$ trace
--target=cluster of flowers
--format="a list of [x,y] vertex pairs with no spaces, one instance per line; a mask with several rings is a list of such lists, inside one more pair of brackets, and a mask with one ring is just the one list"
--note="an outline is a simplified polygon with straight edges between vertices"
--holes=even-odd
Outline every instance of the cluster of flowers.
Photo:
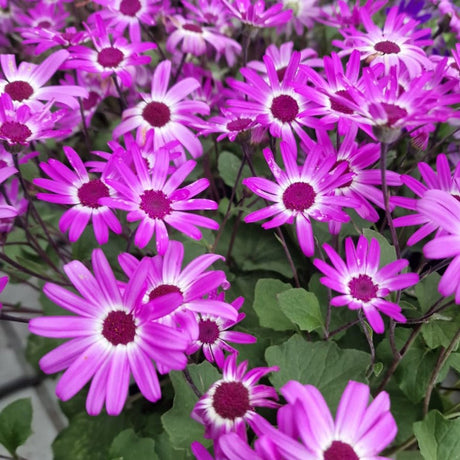
[[[443,296],[454,294],[460,304],[460,189],[460,166],[451,174],[448,157],[437,156],[437,174],[425,163],[418,164],[423,181],[386,170],[385,155],[392,143],[407,137],[418,149],[426,149],[438,122],[459,123],[455,104],[460,102],[460,46],[445,56],[435,53],[431,30],[421,27],[434,13],[430,10],[400,5],[388,9],[383,27],[376,25],[374,16],[386,3],[378,0],[352,6],[341,1],[320,7],[317,1],[284,1],[268,7],[263,0],[183,0],[180,9],[167,1],[129,0],[96,0],[96,9],[84,18],[83,26],[65,28],[70,15],[64,2],[35,2],[27,11],[3,0],[0,27],[4,35],[15,32],[22,38],[25,52],[48,56],[39,64],[20,62],[11,54],[0,55],[0,183],[4,183],[0,210],[3,232],[11,230],[13,219],[26,211],[27,201],[20,196],[17,177],[19,166],[38,156],[32,147],[54,137],[60,144],[79,132],[87,133],[98,107],[111,96],[119,99],[122,112],[108,145],[112,152],[96,151],[99,160],[83,162],[84,155],[68,145],[63,148],[66,162],[51,157],[39,164],[43,174],[32,182],[42,190],[36,195],[39,200],[66,206],[58,225],[74,244],[91,221],[97,243],[108,243],[109,233],[122,234],[121,211],[128,223],[139,222],[132,242],[142,251],[155,238],[156,255],[139,259],[128,253],[119,254],[119,263],[128,281],[117,280],[101,248],[92,252],[92,273],[82,262],[73,260],[63,268],[79,295],[51,282],[44,285],[44,294],[74,315],[31,319],[29,327],[34,334],[70,340],[41,358],[40,367],[49,374],[65,370],[55,389],[62,401],[71,398],[91,380],[86,407],[89,414],[100,414],[104,404],[109,415],[119,414],[125,404],[131,374],[144,397],[153,402],[162,397],[157,373],[186,369],[187,356],[202,348],[205,357],[223,370],[223,376],[198,403],[192,415],[205,426],[218,458],[360,458],[377,455],[395,437],[396,425],[389,411],[389,395],[381,392],[368,408],[369,387],[350,381],[339,405],[335,423],[318,389],[290,381],[281,391],[288,404],[279,409],[277,430],[252,410],[256,406],[278,407],[276,390],[256,382],[275,368],[257,368],[246,373],[248,363],[236,364],[236,350],[226,342],[249,344],[256,340],[252,335],[228,330],[245,317],[239,311],[244,299],[225,303],[223,291],[230,286],[223,271],[207,269],[222,257],[214,254],[201,255],[182,268],[184,245],[169,238],[168,226],[194,240],[203,237],[200,228],[218,230],[218,222],[195,212],[217,210],[216,201],[195,197],[208,188],[209,179],[188,180],[204,150],[200,138],[217,133],[217,141],[238,141],[248,164],[257,146],[278,145],[284,169],[277,164],[274,148],[263,148],[263,155],[275,181],[253,175],[242,182],[250,192],[262,198],[244,220],[248,223],[269,219],[262,225],[266,230],[295,222],[300,251],[308,258],[321,250],[315,242],[312,221],[328,223],[330,233],[337,236],[353,210],[363,219],[375,224],[383,210],[391,226],[422,225],[407,242],[413,245],[436,230],[436,237],[423,248],[427,259],[454,257],[438,286]],[[385,331],[381,312],[399,322],[406,321],[399,305],[385,299],[389,294],[415,285],[420,277],[414,273],[400,273],[409,263],[402,257],[381,268],[379,242],[360,237],[355,244],[351,238],[345,240],[345,262],[331,245],[322,245],[333,266],[317,258],[313,265],[325,275],[320,282],[339,293],[330,303],[363,311],[375,333]],[[339,28],[344,40],[333,41],[338,51],[322,58],[311,48],[295,52],[293,42],[268,46],[262,60],[247,62],[248,43],[254,30],[275,27],[279,33],[300,33],[317,21]],[[207,60],[235,65],[242,55],[241,79],[219,80],[211,70],[195,64]],[[155,25],[165,26],[167,57],[150,32]],[[405,186],[418,197],[389,196],[388,186]],[[246,421],[258,436],[255,453],[246,443]],[[397,207],[416,212],[393,220],[390,212]],[[445,0],[442,8],[456,18],[456,7]],[[193,449],[198,458],[210,458],[197,444]],[[60,85],[46,84],[60,71]],[[242,44],[231,38],[241,32]],[[460,34],[456,20],[451,25]]]

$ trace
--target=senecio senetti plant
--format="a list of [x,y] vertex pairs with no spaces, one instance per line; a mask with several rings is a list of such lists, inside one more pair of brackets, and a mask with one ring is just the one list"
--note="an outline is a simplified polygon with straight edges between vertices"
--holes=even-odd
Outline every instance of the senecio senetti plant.
[[[67,424],[54,439],[49,453],[54,459],[297,460],[460,459],[460,7],[449,0],[352,1],[284,0],[99,0],[90,1],[0,0],[0,326],[11,320],[30,332],[25,355],[37,374],[18,382],[3,372],[0,393],[14,401],[0,412],[0,442],[14,459],[27,457],[23,445],[34,446],[31,431],[41,434],[29,399],[15,399],[15,390],[48,379]],[[16,286],[33,292],[27,302],[14,303],[10,296]]]

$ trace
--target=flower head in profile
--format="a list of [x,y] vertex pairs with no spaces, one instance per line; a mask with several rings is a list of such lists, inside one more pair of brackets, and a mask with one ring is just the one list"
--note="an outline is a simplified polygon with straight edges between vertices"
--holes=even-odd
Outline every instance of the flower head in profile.
[[47,163],[43,162],[39,166],[50,178],[34,178],[34,184],[53,193],[38,193],[37,198],[49,202],[72,206],[62,216],[59,222],[59,227],[62,232],[69,230],[69,240],[73,242],[77,241],[90,221],[92,222],[96,239],[99,244],[107,243],[109,236],[109,227],[115,234],[120,234],[122,230],[121,224],[111,209],[104,205],[100,204],[99,200],[104,197],[108,197],[115,192],[106,183],[104,174],[99,177],[90,177],[79,155],[71,147],[65,146],[64,151],[73,171],[56,159],[50,158]]
[[335,196],[334,192],[336,188],[346,184],[351,178],[351,174],[344,174],[346,167],[345,163],[334,168],[336,161],[334,157],[324,158],[317,149],[309,152],[303,165],[298,166],[296,155],[290,148],[288,144],[281,142],[281,154],[286,170],[284,171],[276,164],[272,153],[269,148],[264,150],[264,155],[268,165],[277,183],[261,177],[253,177],[244,179],[243,184],[256,194],[273,204],[251,213],[244,218],[245,222],[254,222],[262,219],[271,218],[261,226],[268,229],[295,222],[299,242],[301,249],[306,256],[312,256],[315,249],[311,219],[327,222],[331,221],[348,222],[349,216],[342,210],[342,206],[350,206],[355,207],[359,204],[351,198],[343,196]]
[[398,274],[401,270],[408,266],[409,262],[405,259],[398,259],[380,268],[380,244],[376,239],[372,239],[370,245],[364,236],[360,236],[356,248],[351,238],[345,240],[346,263],[343,261],[335,250],[327,244],[322,245],[324,250],[332,262],[332,266],[319,259],[315,259],[314,265],[326,276],[320,279],[321,283],[342,294],[331,299],[331,304],[337,307],[346,305],[353,310],[362,309],[372,329],[377,333],[383,333],[384,325],[380,312],[400,322],[405,322],[406,318],[402,315],[400,306],[385,299],[390,292],[406,288],[415,285],[419,278],[417,274],[413,273]]
[[158,64],[152,77],[151,95],[141,94],[143,101],[132,108],[128,108],[123,112],[121,124],[113,130],[113,137],[116,138],[136,128],[145,139],[146,132],[153,129],[155,134],[155,148],[159,148],[171,141],[176,140],[189,151],[193,158],[201,156],[203,149],[201,143],[196,135],[192,133],[188,127],[200,126],[202,122],[194,113],[209,115],[209,106],[203,102],[186,99],[186,97],[200,86],[199,82],[193,78],[185,78],[168,89],[171,73],[171,61],[165,60]]
[[134,239],[135,245],[141,248],[145,247],[155,234],[157,254],[164,255],[168,246],[169,238],[166,223],[192,239],[201,239],[203,233],[196,227],[202,227],[216,230],[219,226],[217,222],[207,217],[189,212],[199,210],[215,210],[219,206],[213,200],[193,198],[208,187],[209,181],[203,177],[184,187],[178,188],[196,166],[196,162],[192,160],[187,161],[183,164],[168,177],[170,159],[168,150],[162,149],[157,151],[154,169],[150,170],[140,152],[139,148],[134,145],[131,153],[134,165],[134,170],[124,162],[121,156],[113,154],[109,165],[118,171],[119,177],[115,179],[108,178],[107,182],[118,193],[117,197],[103,197],[99,203],[126,211],[128,223],[140,221]]
[[263,424],[261,432],[267,435],[285,460],[303,459],[320,460],[341,460],[388,459],[378,456],[380,452],[392,442],[397,432],[397,425],[390,411],[390,399],[388,393],[382,391],[369,405],[370,390],[368,385],[353,381],[349,381],[342,395],[334,421],[326,402],[318,389],[311,385],[303,385],[296,381],[289,381],[280,390],[287,402],[278,412],[279,430],[267,423]]
[[[74,314],[63,316],[46,316],[32,319],[29,323],[29,328],[32,333],[46,337],[71,339],[42,357],[39,364],[44,373],[50,374],[66,370],[56,385],[56,394],[63,401],[70,399],[91,380],[85,408],[90,415],[98,415],[105,403],[108,415],[118,415],[122,410],[127,397],[131,374],[144,397],[153,402],[161,398],[161,391],[155,366],[160,364],[163,370],[180,370],[185,368],[187,360],[184,352],[187,345],[187,337],[177,330],[150,320],[148,315],[139,305],[138,299],[143,293],[145,264],[141,264],[122,292],[102,250],[96,248],[92,254],[93,275],[80,261],[73,261],[63,267],[65,272],[80,296],[56,284],[48,283],[44,286],[44,292],[50,300]],[[155,300],[160,306],[175,300],[175,293]]]
[[204,425],[206,430],[205,437],[215,439],[228,432],[236,432],[242,439],[246,439],[246,424],[257,425],[259,417],[254,410],[256,406],[273,408],[278,407],[276,390],[269,386],[256,384],[258,380],[271,372],[278,371],[278,367],[261,367],[247,371],[248,361],[236,365],[237,356],[234,352],[226,358],[223,369],[223,378],[215,382],[196,404],[191,414],[194,419]]

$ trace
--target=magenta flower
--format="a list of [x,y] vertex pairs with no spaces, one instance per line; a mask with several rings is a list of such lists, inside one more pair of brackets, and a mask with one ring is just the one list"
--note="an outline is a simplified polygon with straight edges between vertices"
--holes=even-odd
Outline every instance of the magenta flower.
[[268,28],[282,25],[288,22],[292,16],[292,10],[283,10],[283,3],[276,3],[267,9],[266,8],[264,0],[258,0],[254,2],[250,0],[233,0],[232,4],[229,0],[222,0],[222,2],[233,16],[238,19],[243,23],[256,27]]
[[0,93],[7,93],[11,98],[15,106],[18,107],[22,104],[28,105],[35,112],[41,112],[43,105],[40,101],[50,101],[62,103],[75,110],[79,106],[77,97],[85,98],[89,96],[86,89],[82,87],[74,85],[62,85],[44,86],[46,82],[50,79],[69,56],[68,52],[64,50],[60,50],[50,55],[39,65],[22,61],[17,68],[15,56],[10,54],[4,54],[0,56],[0,62],[5,79],[0,79]]
[[10,145],[27,145],[34,140],[43,140],[49,138],[63,136],[69,134],[70,130],[66,129],[55,129],[55,124],[63,115],[63,111],[59,110],[54,112],[50,111],[52,101],[41,108],[40,112],[33,113],[28,105],[22,105],[15,109],[12,99],[7,93],[3,93],[0,97],[0,139],[5,141]]
[[298,71],[300,59],[300,53],[294,51],[281,81],[271,58],[267,54],[263,57],[268,77],[268,83],[252,69],[244,68],[240,70],[247,82],[238,81],[230,78],[228,84],[234,89],[245,95],[247,99],[231,99],[227,102],[232,111],[238,116],[257,115],[256,121],[263,126],[269,128],[271,134],[275,137],[280,138],[289,143],[292,150],[296,149],[296,142],[293,131],[308,145],[309,139],[302,126],[307,123],[299,116],[307,107],[307,102],[305,98],[294,91],[293,83],[298,77]]
[[312,28],[321,11],[318,5],[320,2],[317,0],[282,0],[283,8],[292,10],[292,19],[283,25],[278,27],[278,32],[285,31],[286,35],[290,36],[293,28],[297,35],[301,36],[304,32],[304,28]]
[[[4,290],[9,280],[9,277],[7,276],[4,276],[0,277],[0,292],[1,294]],[[0,310],[3,306],[0,301]]]
[[439,229],[440,234],[446,233],[442,229],[442,220],[435,218],[432,214],[418,212],[418,204],[428,190],[442,190],[449,193],[455,197],[460,197],[460,162],[452,175],[447,157],[443,154],[439,154],[436,159],[437,175],[427,163],[419,162],[418,167],[421,176],[426,185],[411,176],[405,175],[401,177],[402,181],[410,190],[416,194],[418,198],[401,197],[391,197],[391,201],[394,205],[414,211],[417,211],[414,214],[398,217],[393,220],[395,227],[400,227],[418,225],[423,225],[411,235],[407,242],[409,246],[413,245],[420,241],[431,233]]
[[12,231],[14,227],[15,217],[22,215],[26,212],[28,204],[27,200],[20,195],[19,190],[19,180],[15,177],[11,181],[3,185],[5,194],[0,196],[0,234],[8,233]]
[[278,367],[265,367],[255,368],[247,372],[248,361],[244,361],[237,366],[236,362],[237,354],[231,354],[225,360],[222,379],[215,382],[196,404],[191,415],[194,419],[205,426],[205,438],[216,439],[227,432],[236,432],[242,439],[246,439],[246,423],[256,427],[259,417],[253,409],[258,406],[275,408],[280,405],[274,401],[278,399],[276,391],[273,387],[255,384],[259,379],[271,372],[278,371]]
[[37,2],[30,8],[19,7],[14,9],[14,16],[17,24],[19,24],[23,27],[17,27],[16,30],[21,32],[35,28],[51,29],[58,30],[63,29],[66,25],[66,21],[70,14],[66,10],[63,2]]
[[154,129],[155,135],[155,148],[159,148],[172,140],[178,140],[190,153],[195,158],[201,156],[203,149],[199,139],[191,132],[187,126],[199,126],[201,122],[193,113],[209,114],[209,106],[201,101],[183,100],[201,85],[193,78],[186,78],[173,85],[168,91],[168,85],[171,74],[171,61],[162,61],[156,68],[152,78],[151,95],[142,94],[143,101],[135,106],[124,111],[121,124],[113,132],[113,137],[116,138],[136,128],[144,138],[148,130]]
[[289,381],[280,390],[287,402],[278,412],[278,420],[282,426],[277,430],[267,423],[262,425],[262,433],[269,436],[271,441],[279,451],[282,459],[289,460],[307,459],[312,460],[345,460],[373,459],[390,460],[386,457],[377,455],[394,440],[397,432],[397,425],[390,411],[390,399],[388,393],[382,391],[369,405],[370,390],[368,385],[350,380],[342,395],[334,421],[325,400],[318,389],[311,385],[303,385],[296,381]]
[[[240,312],[236,320],[227,319],[222,317],[219,311],[218,315],[209,314],[201,315],[198,321],[198,325],[199,333],[197,338],[187,350],[188,355],[194,353],[201,348],[206,359],[212,363],[216,363],[218,367],[222,368],[225,360],[224,351],[231,353],[237,353],[237,350],[226,342],[245,344],[255,343],[257,341],[256,337],[246,333],[228,330],[244,319],[246,315]],[[241,296],[231,303],[236,310],[240,309],[244,301]],[[224,295],[222,292],[215,300],[224,301]]]
[[354,207],[358,205],[352,198],[341,196],[335,196],[335,189],[344,185],[352,178],[350,174],[343,174],[346,168],[345,163],[334,169],[336,158],[331,157],[324,159],[317,149],[309,152],[303,165],[299,166],[296,160],[296,156],[286,143],[281,142],[281,155],[287,171],[281,170],[275,162],[272,152],[268,149],[264,149],[264,155],[268,165],[277,183],[256,176],[242,180],[251,191],[274,204],[251,213],[244,218],[245,222],[254,222],[262,219],[271,218],[271,220],[263,224],[263,228],[268,229],[280,226],[286,223],[296,222],[297,235],[302,252],[307,256],[312,256],[315,250],[312,227],[310,219],[329,222],[330,221],[347,222],[350,217],[341,209],[344,205]]
[[[154,319],[161,317],[160,321],[172,326],[177,323],[189,330],[189,334],[194,341],[198,336],[198,323],[195,314],[210,315],[235,323],[239,317],[237,308],[221,299],[209,298],[202,298],[221,287],[228,288],[229,284],[223,271],[217,270],[207,270],[211,265],[223,257],[215,254],[205,254],[197,257],[182,269],[184,254],[184,247],[182,243],[175,241],[170,241],[165,254],[143,258],[150,263],[143,262],[148,269],[144,275],[145,279],[145,293],[141,302],[146,305],[151,301],[166,294],[176,293],[179,299],[174,308],[166,312],[152,311],[151,315]],[[135,257],[128,253],[124,253],[119,256],[119,263],[126,274],[130,279],[136,271],[140,263]],[[194,312],[191,316],[193,325],[189,322],[190,315],[183,318],[181,314],[185,312]],[[188,324],[183,324],[184,320]]]
[[108,197],[115,192],[107,185],[104,174],[100,177],[91,179],[80,157],[71,147],[65,146],[64,151],[73,171],[57,160],[50,158],[47,163],[42,162],[39,167],[52,179],[38,178],[34,179],[34,184],[53,193],[38,193],[37,198],[46,201],[63,205],[73,206],[63,214],[59,222],[59,227],[62,232],[69,230],[69,240],[73,242],[77,241],[90,221],[92,222],[96,239],[99,244],[107,243],[109,236],[109,227],[115,234],[120,234],[122,230],[121,224],[110,208],[101,204],[99,200],[103,197]]
[[366,32],[362,32],[353,27],[348,29],[338,29],[346,39],[342,42],[333,40],[333,44],[344,49],[338,54],[341,56],[349,54],[354,50],[361,52],[361,59],[370,62],[371,67],[383,62],[387,75],[392,67],[407,69],[411,78],[421,75],[422,71],[433,66],[422,47],[432,45],[430,29],[417,29],[419,22],[404,14],[400,14],[397,7],[393,7],[387,12],[385,24],[382,29],[374,24],[367,9],[363,8],[360,13]]
[[456,198],[449,193],[441,190],[427,190],[416,206],[420,216],[424,217],[438,223],[443,230],[443,234],[436,237],[425,245],[423,250],[425,257],[432,259],[453,258],[441,279],[438,288],[440,293],[445,297],[455,294],[455,302],[460,305],[460,281],[459,277],[460,269],[460,203]]
[[107,179],[107,183],[113,187],[118,193],[118,197],[105,197],[101,199],[101,203],[111,207],[121,209],[127,212],[127,221],[132,222],[141,221],[136,232],[134,240],[135,245],[141,248],[145,247],[155,234],[157,252],[161,255],[165,254],[169,240],[166,224],[170,225],[187,236],[194,239],[201,239],[202,235],[197,226],[218,230],[219,224],[212,219],[186,211],[201,210],[215,210],[218,206],[216,202],[206,199],[196,199],[192,198],[208,187],[209,180],[202,178],[182,188],[178,188],[195,167],[197,162],[191,160],[184,162],[168,179],[169,155],[164,150],[157,153],[154,168],[150,172],[138,149],[132,149],[135,172],[128,166],[119,155],[113,155],[111,161],[120,174],[120,179]]
[[[184,351],[187,345],[187,337],[176,330],[149,320],[143,309],[139,308],[138,299],[143,289],[145,264],[141,264],[122,292],[101,249],[94,249],[92,256],[94,275],[79,261],[73,261],[64,266],[64,270],[81,296],[52,283],[45,284],[44,292],[51,301],[74,314],[70,316],[46,316],[32,319],[29,323],[31,333],[47,337],[72,339],[42,357],[39,363],[44,372],[50,374],[66,370],[57,383],[56,394],[63,401],[70,399],[92,379],[86,403],[86,409],[90,415],[98,415],[105,404],[108,415],[119,415],[127,398],[129,382],[131,373],[143,396],[153,402],[161,398],[161,392],[154,362],[169,370],[180,370],[185,368],[187,361]],[[175,293],[155,300],[159,307],[175,300]]]
[[383,313],[400,322],[406,322],[406,318],[401,313],[401,307],[394,303],[383,299],[392,292],[415,285],[420,277],[415,273],[397,274],[410,263],[405,259],[396,260],[380,268],[380,245],[376,239],[372,239],[370,245],[364,236],[360,236],[356,248],[351,238],[346,238],[345,243],[346,262],[343,261],[335,250],[326,243],[322,246],[334,266],[330,266],[321,259],[314,259],[314,265],[326,276],[320,279],[322,284],[342,294],[331,299],[331,304],[336,307],[347,305],[352,310],[362,309],[372,329],[377,333],[382,333],[384,329],[384,324],[380,314]]
[[145,42],[137,42],[131,43],[125,38],[119,35],[112,38],[101,17],[97,14],[94,19],[95,23],[93,27],[87,26],[87,29],[94,46],[94,50],[85,46],[78,45],[69,48],[72,57],[67,63],[67,68],[75,68],[89,72],[98,74],[103,78],[113,75],[117,76],[125,87],[130,87],[132,83],[132,78],[131,71],[137,66],[148,64],[151,60],[150,56],[140,54],[157,46],[153,43]]

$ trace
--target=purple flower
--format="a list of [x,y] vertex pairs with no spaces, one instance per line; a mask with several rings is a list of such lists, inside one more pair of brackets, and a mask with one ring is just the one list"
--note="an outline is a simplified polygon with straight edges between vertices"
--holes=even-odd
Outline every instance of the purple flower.
[[334,169],[336,158],[330,157],[325,159],[316,149],[309,152],[303,165],[299,167],[295,154],[284,141],[280,143],[281,155],[287,171],[282,171],[275,162],[272,152],[268,149],[264,149],[264,155],[268,165],[275,179],[276,183],[260,177],[252,177],[243,180],[243,184],[247,186],[251,191],[274,204],[251,213],[244,218],[245,222],[254,222],[262,219],[271,218],[268,222],[264,223],[261,227],[268,229],[280,226],[286,223],[296,222],[297,235],[301,249],[306,256],[313,256],[315,248],[311,223],[310,219],[327,222],[332,221],[347,222],[350,218],[341,208],[345,206],[357,207],[358,203],[348,197],[334,195],[335,189],[346,184],[351,178],[351,174],[342,174],[346,168],[345,163]]
[[0,234],[12,232],[16,216],[20,216],[26,212],[28,204],[28,201],[19,194],[19,181],[17,178],[13,178],[9,183],[3,185],[5,194],[0,196]]
[[397,432],[397,425],[390,411],[390,399],[388,393],[382,391],[369,405],[370,390],[368,385],[350,380],[342,395],[334,421],[327,405],[319,390],[311,385],[303,385],[295,381],[289,381],[280,390],[287,402],[278,412],[279,431],[267,423],[262,425],[262,433],[267,435],[285,460],[312,459],[330,460],[389,459],[377,455],[392,442]]
[[136,128],[144,138],[147,132],[153,128],[155,135],[155,148],[159,148],[172,140],[178,140],[190,153],[195,158],[201,156],[203,148],[198,138],[186,127],[200,125],[200,120],[192,113],[209,114],[209,106],[203,102],[184,99],[201,85],[195,78],[186,78],[173,85],[168,91],[168,86],[171,74],[171,61],[162,61],[156,68],[152,78],[151,95],[142,94],[143,101],[135,106],[124,111],[121,124],[113,132],[113,137],[116,138]]
[[319,259],[314,259],[314,265],[326,276],[320,279],[324,285],[342,294],[331,299],[331,304],[336,307],[346,305],[353,310],[362,309],[372,329],[377,333],[383,333],[384,325],[380,312],[385,314],[400,322],[406,322],[406,318],[401,313],[401,306],[384,299],[389,294],[393,291],[407,288],[416,284],[419,278],[417,274],[413,273],[397,274],[410,263],[405,259],[396,260],[380,268],[380,245],[376,239],[372,239],[370,245],[364,236],[360,236],[356,248],[351,238],[345,239],[345,246],[346,262],[343,261],[335,250],[326,243],[322,246],[334,266],[331,266]]
[[140,221],[134,240],[136,246],[143,248],[148,244],[155,234],[156,240],[156,249],[160,255],[164,255],[168,246],[169,239],[166,224],[169,225],[193,239],[201,239],[202,235],[198,226],[216,230],[220,227],[214,220],[188,211],[201,210],[215,210],[219,206],[213,200],[192,198],[208,187],[209,181],[204,178],[198,180],[184,187],[178,188],[196,166],[196,162],[192,160],[185,162],[168,178],[169,158],[167,151],[161,150],[157,152],[154,168],[150,171],[138,148],[133,148],[132,153],[135,172],[124,162],[122,157],[114,154],[111,160],[120,175],[120,179],[107,179],[107,183],[113,187],[118,193],[118,197],[114,198],[106,197],[101,199],[100,203],[129,212],[127,216],[128,222]]
[[248,361],[245,361],[238,365],[236,364],[237,354],[231,354],[225,360],[222,379],[214,383],[195,405],[191,415],[194,419],[206,427],[205,438],[216,439],[227,432],[236,432],[242,439],[246,440],[246,423],[256,427],[259,417],[254,410],[256,406],[276,408],[280,405],[274,401],[278,399],[276,390],[272,387],[255,383],[270,372],[279,371],[278,367],[265,367],[255,368],[247,372]]
[[91,179],[80,157],[71,147],[64,146],[64,152],[74,172],[57,160],[50,158],[47,163],[41,163],[39,167],[52,179],[38,178],[34,179],[34,184],[54,193],[38,193],[37,198],[46,201],[63,205],[73,205],[62,216],[59,222],[59,227],[62,232],[69,230],[69,240],[73,242],[77,241],[90,221],[92,222],[96,239],[99,244],[107,243],[109,236],[109,228],[115,233],[120,234],[122,230],[121,224],[110,208],[100,203],[100,199],[114,194],[113,190],[107,185],[104,174],[100,177]]
[[17,108],[22,104],[29,106],[35,112],[41,112],[43,105],[40,101],[50,101],[62,103],[75,110],[79,106],[77,97],[85,98],[89,96],[86,89],[82,87],[74,85],[44,86],[46,82],[50,79],[69,56],[68,52],[64,50],[60,50],[50,55],[39,65],[22,61],[17,68],[15,56],[10,54],[4,54],[0,56],[0,61],[5,79],[0,79],[0,92],[8,94]]
[[[7,276],[4,276],[0,277],[0,292],[1,294],[4,290],[9,280],[9,277]],[[3,306],[0,302],[0,310]]]
[[421,176],[426,185],[411,176],[405,175],[401,176],[402,181],[410,190],[416,194],[418,198],[400,197],[391,197],[391,201],[394,205],[414,211],[414,214],[398,217],[393,220],[395,227],[400,227],[418,225],[423,225],[411,235],[407,242],[410,247],[438,229],[440,236],[446,232],[442,229],[442,220],[437,219],[430,213],[424,213],[418,212],[418,205],[425,195],[428,190],[442,190],[449,193],[455,197],[460,197],[460,162],[452,175],[449,163],[445,154],[439,154],[436,159],[437,175],[427,163],[423,162],[418,162],[418,167]]
[[437,259],[453,257],[453,259],[444,273],[440,281],[438,288],[440,293],[445,297],[455,294],[455,302],[460,305],[460,281],[459,277],[460,269],[460,204],[458,200],[449,193],[441,190],[427,190],[416,206],[421,216],[438,223],[443,230],[442,236],[438,236],[424,246],[423,250],[425,257],[432,259]]
[[[94,275],[79,261],[73,261],[64,266],[64,270],[81,297],[51,282],[44,285],[44,292],[51,301],[75,314],[71,316],[46,316],[32,319],[29,323],[31,333],[47,337],[71,339],[42,357],[39,363],[44,372],[50,374],[66,370],[57,383],[56,394],[63,401],[70,399],[92,379],[86,403],[86,409],[91,416],[100,413],[105,402],[108,415],[119,415],[127,398],[131,373],[143,396],[153,402],[161,398],[161,390],[153,361],[164,370],[180,370],[185,368],[187,360],[184,352],[188,342],[186,336],[177,330],[150,320],[138,303],[138,299],[144,288],[145,264],[141,264],[122,292],[101,249],[94,249],[92,256]],[[159,308],[176,300],[175,293],[155,300]]]

